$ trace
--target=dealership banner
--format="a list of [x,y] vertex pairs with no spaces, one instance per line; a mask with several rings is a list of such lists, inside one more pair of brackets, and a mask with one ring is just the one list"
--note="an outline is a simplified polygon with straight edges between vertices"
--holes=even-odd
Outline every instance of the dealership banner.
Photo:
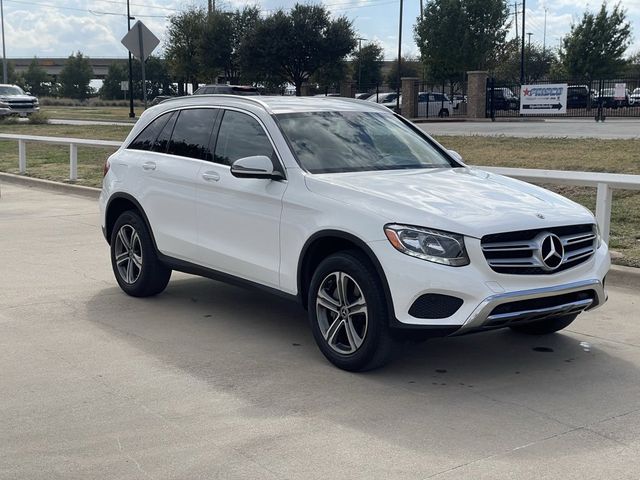
[[520,101],[520,113],[525,115],[530,114],[566,114],[568,84],[545,84],[543,85],[523,85],[521,90]]

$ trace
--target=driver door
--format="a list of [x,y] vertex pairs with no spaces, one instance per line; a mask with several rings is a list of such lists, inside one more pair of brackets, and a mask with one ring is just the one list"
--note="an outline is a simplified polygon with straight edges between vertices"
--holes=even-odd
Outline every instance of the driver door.
[[198,227],[198,263],[205,267],[275,288],[279,287],[280,241],[279,235],[282,200],[287,184],[286,180],[235,178],[230,171],[230,166],[236,159],[257,155],[266,155],[274,161],[274,168],[284,173],[267,133],[259,120],[251,114],[235,110],[225,110],[214,138],[215,146],[213,161],[203,164],[200,170],[196,195],[196,211]]

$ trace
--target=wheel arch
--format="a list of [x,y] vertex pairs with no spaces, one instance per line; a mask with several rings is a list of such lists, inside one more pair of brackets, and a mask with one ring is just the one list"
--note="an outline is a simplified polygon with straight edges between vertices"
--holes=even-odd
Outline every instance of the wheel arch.
[[153,231],[147,216],[144,210],[138,201],[131,195],[123,192],[119,192],[112,195],[107,204],[105,211],[105,237],[108,243],[110,244],[113,227],[118,217],[125,211],[132,210],[139,214],[143,220],[150,234],[155,251],[158,251]]
[[330,229],[317,232],[306,241],[301,251],[298,264],[297,281],[299,299],[304,308],[307,308],[308,286],[314,271],[321,261],[331,254],[346,250],[358,250],[365,254],[374,267],[382,283],[391,318],[394,318],[394,307],[389,285],[383,268],[375,254],[367,244],[355,235],[343,231]]

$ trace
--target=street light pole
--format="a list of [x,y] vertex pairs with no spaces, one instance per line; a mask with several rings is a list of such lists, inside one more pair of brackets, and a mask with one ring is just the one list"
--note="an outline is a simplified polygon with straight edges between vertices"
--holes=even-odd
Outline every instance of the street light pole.
[[523,6],[522,15],[522,25],[521,48],[520,84],[523,85],[525,81],[525,35],[526,19],[525,21],[526,13],[526,0],[522,0],[522,8]]
[[8,70],[6,54],[5,39],[4,17],[3,8],[3,0],[0,0],[0,17],[2,32],[2,44],[3,66],[3,83],[8,83]]
[[398,47],[397,70],[397,87],[396,91],[397,95],[396,102],[396,110],[399,111],[400,109],[400,93],[401,71],[401,53],[402,31],[403,9],[403,0],[400,0],[399,21],[399,32]]
[[[130,108],[129,117],[131,118],[135,118],[134,106],[133,93],[133,76],[132,55],[130,51],[128,54],[128,63],[129,77],[128,81],[129,85],[129,104]],[[131,29],[131,22],[130,7],[129,0],[127,0],[127,15],[128,31],[132,30]]]
[[366,41],[368,39],[362,38],[358,38],[359,47],[358,54],[358,71],[359,69],[358,76],[358,91],[361,91],[361,76],[362,70],[361,45],[362,41]]

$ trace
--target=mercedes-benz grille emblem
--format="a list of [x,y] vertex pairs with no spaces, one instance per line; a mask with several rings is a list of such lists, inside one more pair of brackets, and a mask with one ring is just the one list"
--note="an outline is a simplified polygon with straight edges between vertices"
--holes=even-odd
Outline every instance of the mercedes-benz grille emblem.
[[563,261],[564,255],[564,248],[560,239],[557,235],[550,233],[541,238],[539,250],[540,254],[540,258],[547,270],[551,271],[559,268]]

